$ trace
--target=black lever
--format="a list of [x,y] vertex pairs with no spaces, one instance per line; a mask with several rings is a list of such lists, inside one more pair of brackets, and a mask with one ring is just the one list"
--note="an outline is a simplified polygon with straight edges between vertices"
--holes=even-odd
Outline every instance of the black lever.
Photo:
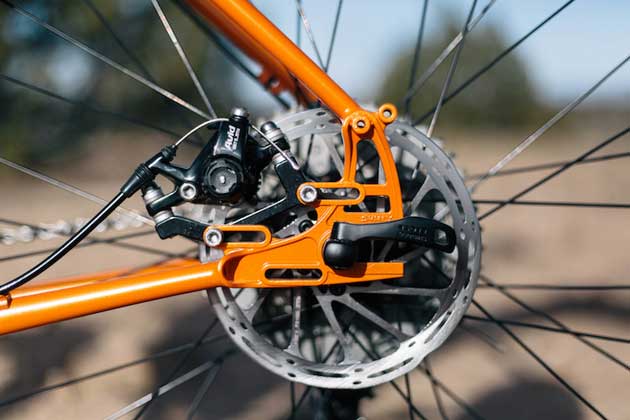
[[427,248],[449,253],[454,250],[456,243],[456,233],[450,226],[428,218],[412,216],[389,222],[370,224],[356,224],[341,222],[335,222],[330,237],[324,248],[324,260],[327,265],[335,269],[350,269],[357,258],[357,249],[356,242],[360,240],[373,239],[392,240],[412,243]]

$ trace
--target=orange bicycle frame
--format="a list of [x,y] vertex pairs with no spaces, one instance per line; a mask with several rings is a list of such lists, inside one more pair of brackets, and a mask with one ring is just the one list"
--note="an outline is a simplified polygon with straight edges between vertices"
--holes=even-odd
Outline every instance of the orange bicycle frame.
[[[0,296],[0,335],[59,321],[180,294],[216,287],[284,287],[344,283],[401,277],[403,268],[402,263],[361,263],[349,270],[335,271],[325,266],[321,260],[321,248],[335,220],[364,223],[365,213],[344,213],[343,206],[357,203],[337,199],[335,203],[320,202],[315,208],[318,214],[317,224],[307,232],[285,240],[272,239],[264,226],[242,226],[238,228],[262,231],[267,236],[263,244],[223,245],[224,257],[219,261],[203,264],[195,260],[178,260],[134,271],[121,270],[49,282],[41,285],[18,288],[6,296]],[[263,67],[259,81],[274,93],[287,90],[295,94],[299,90],[301,94],[297,101],[310,102],[316,98],[327,107],[341,120],[345,149],[345,165],[342,179],[334,186],[358,189],[361,198],[367,195],[389,198],[389,211],[376,215],[371,221],[383,221],[402,217],[402,203],[396,170],[384,133],[384,127],[396,118],[396,109],[391,105],[384,105],[375,114],[365,111],[270,21],[247,0],[187,0],[190,5],[237,46]],[[384,184],[364,185],[355,182],[356,150],[358,141],[371,138],[380,157],[386,177]],[[323,274],[318,280],[269,280],[264,277],[265,270],[284,267],[288,266],[322,270]]]

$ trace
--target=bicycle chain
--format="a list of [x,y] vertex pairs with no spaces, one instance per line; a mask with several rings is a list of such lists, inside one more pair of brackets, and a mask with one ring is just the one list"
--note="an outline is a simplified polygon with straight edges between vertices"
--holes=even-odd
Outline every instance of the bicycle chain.
[[[0,244],[7,246],[31,243],[35,241],[46,241],[70,236],[77,232],[90,218],[78,217],[72,220],[59,220],[54,222],[23,225],[14,227],[8,227],[0,228]],[[136,229],[142,227],[144,224],[142,220],[129,215],[114,213],[94,230],[94,233],[104,233],[114,231],[118,232],[130,229]],[[194,209],[181,209],[180,214],[184,216],[190,216],[196,213]],[[135,213],[141,214],[143,213],[133,210],[131,211]]]

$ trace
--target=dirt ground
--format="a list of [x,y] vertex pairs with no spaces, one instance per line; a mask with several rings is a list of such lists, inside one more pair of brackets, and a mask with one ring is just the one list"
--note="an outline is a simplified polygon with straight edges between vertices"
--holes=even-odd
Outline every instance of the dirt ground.
[[[213,318],[206,297],[195,293],[92,316],[0,338],[0,417],[8,419],[82,419],[103,418],[153,390],[156,383],[164,381],[179,358],[173,354],[7,404],[3,404],[16,396],[141,358],[194,340]],[[483,274],[498,283],[535,283],[591,285],[628,284],[630,227],[629,209],[515,206],[508,206],[483,221]],[[589,419],[597,417],[500,329],[488,323],[467,320],[430,359],[435,378],[487,419]],[[516,327],[509,327],[571,385],[611,419],[630,419],[629,372],[569,335]],[[284,419],[290,411],[290,385],[240,354],[227,359],[202,404],[197,418]],[[513,291],[515,295],[535,309],[548,313],[573,329],[629,339],[630,291]],[[529,200],[629,203],[630,173],[626,159],[576,166],[523,198]],[[22,176],[3,176],[0,186],[3,196],[2,217],[25,222],[53,222],[61,218],[90,216],[98,206]],[[73,173],[54,171],[56,176],[103,197],[111,196],[138,160],[128,156],[147,156],[157,146],[148,139],[137,139],[124,156],[115,147],[98,162],[90,159]],[[529,133],[495,133],[478,134],[448,133],[443,135],[459,166],[469,175],[485,171]],[[612,127],[591,132],[579,131],[552,132],[514,162],[513,167],[574,158],[616,131]],[[45,276],[49,278],[120,266],[130,266],[156,261],[159,257],[105,245],[78,249]],[[393,387],[386,385],[374,389],[372,398],[363,400],[361,411],[367,419],[408,418],[407,406]],[[475,296],[496,318],[554,326],[548,320],[526,311],[492,289],[479,288]],[[476,192],[475,199],[506,199],[551,171],[547,170],[492,179]],[[167,394],[151,411],[150,418],[183,418],[204,375]],[[415,406],[429,419],[440,418],[429,381],[418,369],[409,377]],[[191,246],[180,240],[161,241],[155,235],[128,241],[180,253]],[[201,348],[188,363],[191,368],[221,354],[230,342],[224,340]],[[0,258],[53,246],[60,242],[52,240],[24,245],[0,245]],[[627,365],[630,360],[629,344],[591,340]],[[2,263],[2,279],[8,279],[39,260],[35,257]],[[471,418],[453,399],[440,392],[449,419]],[[625,137],[597,154],[627,151],[630,137]],[[306,401],[300,417],[310,418],[309,405]],[[137,200],[128,207],[141,209]],[[404,380],[396,381],[404,391]],[[305,388],[297,386],[298,397]],[[481,205],[480,213],[490,207]],[[469,314],[480,316],[473,308]]]

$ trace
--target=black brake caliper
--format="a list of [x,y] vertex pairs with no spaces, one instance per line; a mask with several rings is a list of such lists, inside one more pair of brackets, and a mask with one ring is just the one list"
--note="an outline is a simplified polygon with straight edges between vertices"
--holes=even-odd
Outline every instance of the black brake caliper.
[[[154,164],[153,171],[169,179],[176,186],[171,192],[164,194],[158,185],[153,183],[143,188],[143,195],[148,212],[155,219],[157,232],[162,239],[179,235],[195,240],[201,241],[207,225],[173,213],[172,208],[187,202],[198,204],[233,204],[244,200],[254,203],[261,174],[265,167],[269,165],[281,149],[288,154],[289,146],[282,134],[270,144],[259,144],[249,133],[248,112],[241,108],[236,108],[228,120],[220,123],[214,135],[202,149],[189,167],[185,168],[165,161]],[[266,123],[270,130],[280,131],[271,123]],[[275,164],[277,172],[280,164]]]

